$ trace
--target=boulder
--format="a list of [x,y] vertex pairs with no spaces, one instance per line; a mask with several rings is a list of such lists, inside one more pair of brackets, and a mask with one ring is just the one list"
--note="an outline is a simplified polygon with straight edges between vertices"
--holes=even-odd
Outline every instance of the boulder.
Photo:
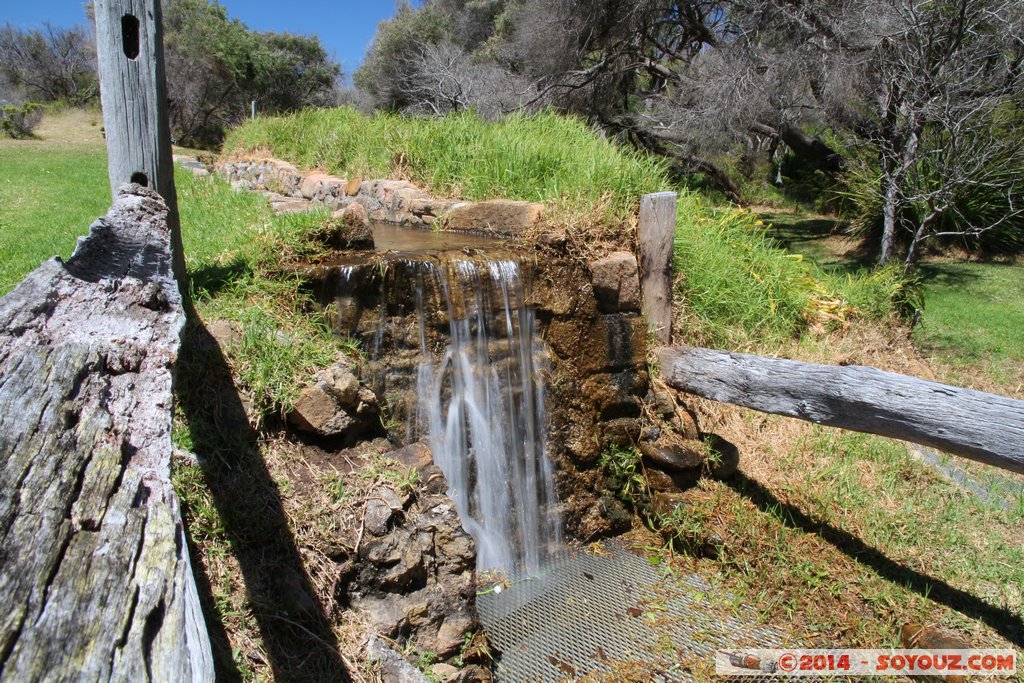
[[693,446],[693,442],[687,443],[675,435],[668,432],[662,432],[655,440],[641,441],[639,446],[642,454],[657,468],[668,472],[679,473],[686,473],[695,470],[699,473],[705,462],[705,454]]
[[452,205],[444,216],[445,228],[459,230],[474,230],[505,235],[518,235],[537,223],[543,212],[543,204],[523,201],[503,200],[491,200],[475,203],[459,203]]
[[734,444],[715,434],[711,434],[706,437],[708,445],[712,453],[708,461],[710,475],[717,479],[727,479],[732,477],[738,470],[740,458],[739,450]]
[[695,416],[684,405],[679,405],[676,409],[674,414],[671,418],[670,423],[675,430],[685,439],[690,440],[695,440],[700,438],[700,431]]
[[303,179],[300,188],[300,192],[301,196],[307,199],[314,199],[321,188],[322,183],[326,180],[334,178],[326,174],[310,174]]
[[590,263],[592,283],[599,308],[603,313],[632,312],[639,311],[641,306],[640,288],[637,261],[631,252],[619,251]]
[[318,373],[313,384],[303,389],[288,419],[293,426],[302,431],[322,436],[338,437],[343,436],[357,436],[372,428],[379,413],[378,401],[373,391],[362,385],[346,363],[338,363]]
[[[478,628],[475,607],[475,544],[463,527],[454,504],[446,495],[431,493],[422,476],[412,495],[405,501],[390,487],[380,486],[369,496],[362,521],[365,532],[358,545],[358,554],[349,560],[335,589],[336,598],[364,614],[369,624],[380,634],[398,640],[404,646],[436,652],[443,660],[458,655],[465,641],[465,634]],[[414,444],[384,455],[424,473],[436,467],[427,448],[421,444]],[[441,488],[446,489],[448,485],[441,476]]]
[[341,249],[347,248],[356,249],[374,249],[374,243],[372,230],[366,208],[361,203],[351,202],[341,209],[334,212],[328,225],[328,241],[333,247]]

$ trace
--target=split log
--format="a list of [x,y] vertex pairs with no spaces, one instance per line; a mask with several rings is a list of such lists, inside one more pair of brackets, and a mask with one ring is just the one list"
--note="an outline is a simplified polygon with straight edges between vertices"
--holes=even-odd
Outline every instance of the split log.
[[677,194],[672,191],[644,195],[641,199],[637,232],[640,256],[640,280],[644,313],[658,343],[666,346],[671,340],[672,298],[672,264],[676,223],[676,208]]
[[768,413],[784,415],[821,424],[910,441],[1015,472],[1024,473],[1024,401],[860,366],[831,366],[699,348],[664,349],[660,355],[661,374],[668,384],[682,391]]
[[170,483],[172,376],[185,317],[172,268],[166,205],[157,193],[137,185],[125,185],[106,217],[96,221],[66,263],[57,257],[45,263],[0,301],[0,601],[0,680],[175,681],[213,681],[212,654],[199,603],[177,499]]

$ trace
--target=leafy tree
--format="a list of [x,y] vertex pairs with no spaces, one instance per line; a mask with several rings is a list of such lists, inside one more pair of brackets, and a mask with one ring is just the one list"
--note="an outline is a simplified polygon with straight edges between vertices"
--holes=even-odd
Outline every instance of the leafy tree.
[[784,150],[832,184],[874,173],[875,181],[855,183],[862,204],[878,208],[880,262],[895,259],[898,244],[909,269],[929,242],[955,237],[975,240],[993,231],[1021,230],[1021,113],[1024,66],[1023,6],[1019,0],[642,0],[626,3],[609,0],[426,0],[418,10],[404,5],[393,20],[383,23],[356,82],[373,94],[380,107],[435,115],[470,107],[496,115],[519,108],[555,108],[582,114],[611,134],[670,158],[681,176],[699,174],[733,200],[743,200],[734,169],[751,175],[758,159],[770,159],[781,182]]
[[95,99],[99,93],[95,61],[95,50],[91,34],[83,27],[59,28],[46,23],[41,29],[22,31],[8,24],[0,28],[0,70],[7,81],[29,99],[42,102],[65,101],[74,104],[83,104]]
[[240,21],[229,18],[226,9],[214,0],[165,0],[164,11],[165,43],[171,126],[176,139],[181,143],[209,145],[219,142],[226,127],[237,124],[249,113],[251,100],[256,101],[261,112],[275,113],[334,103],[334,82],[340,74],[340,67],[330,58],[317,37],[268,32],[252,32]]

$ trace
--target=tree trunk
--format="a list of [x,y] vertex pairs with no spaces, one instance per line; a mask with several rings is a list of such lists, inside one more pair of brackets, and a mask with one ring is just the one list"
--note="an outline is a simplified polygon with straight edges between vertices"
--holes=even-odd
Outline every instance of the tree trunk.
[[658,358],[662,376],[668,384],[680,390],[724,402],[817,423],[911,441],[1015,472],[1024,473],[1024,401],[946,385],[866,367],[850,366],[830,366],[698,348],[663,349]]
[[781,138],[794,152],[797,156],[807,161],[815,168],[831,176],[835,176],[845,170],[846,164],[845,159],[823,142],[806,134],[799,128],[790,124],[784,124],[778,132]]
[[888,264],[894,258],[894,241],[896,221],[897,201],[898,190],[896,181],[886,170],[881,180],[883,198],[883,223],[878,262],[880,266]]

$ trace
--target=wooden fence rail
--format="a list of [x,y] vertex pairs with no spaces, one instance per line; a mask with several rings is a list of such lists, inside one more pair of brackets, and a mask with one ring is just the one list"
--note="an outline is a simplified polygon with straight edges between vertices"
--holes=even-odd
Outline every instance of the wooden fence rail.
[[699,348],[665,348],[660,353],[661,374],[668,384],[682,391],[768,413],[784,415],[821,424],[881,435],[918,443],[1018,473],[1024,473],[1024,401],[860,366],[831,366]]
[[177,499],[170,481],[172,376],[185,316],[172,269],[166,204],[153,190],[129,184],[67,262],[55,258],[43,264],[0,302],[0,603],[0,681],[69,680],[112,681],[212,681],[212,653],[199,603]]

